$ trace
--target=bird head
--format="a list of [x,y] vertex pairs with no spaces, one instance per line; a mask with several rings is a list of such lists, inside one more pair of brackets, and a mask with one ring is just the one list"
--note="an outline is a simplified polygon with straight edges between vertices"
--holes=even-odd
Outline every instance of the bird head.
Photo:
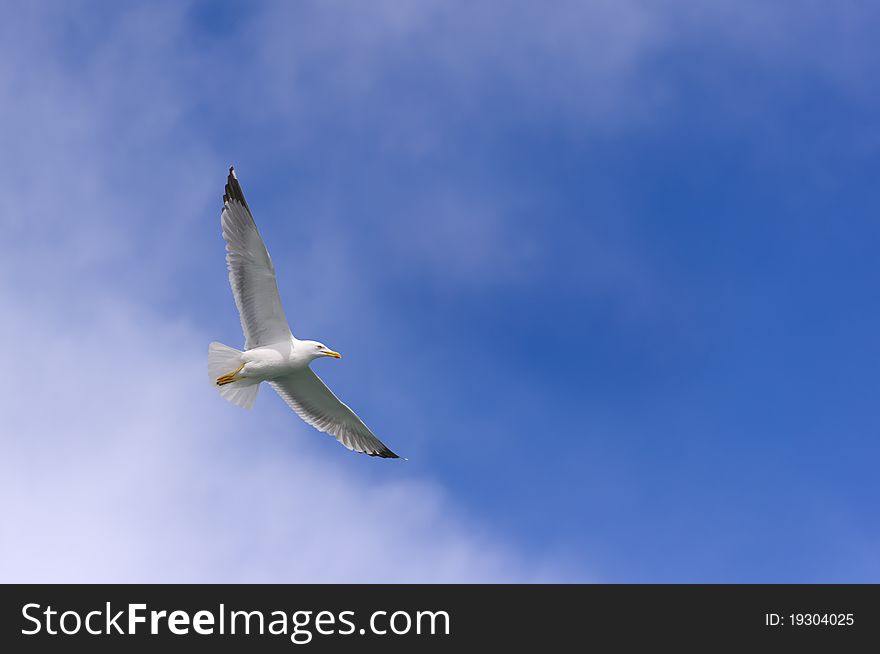
[[342,358],[341,354],[329,348],[322,343],[315,341],[304,341],[306,352],[310,354],[313,360],[323,356],[331,357],[338,359]]

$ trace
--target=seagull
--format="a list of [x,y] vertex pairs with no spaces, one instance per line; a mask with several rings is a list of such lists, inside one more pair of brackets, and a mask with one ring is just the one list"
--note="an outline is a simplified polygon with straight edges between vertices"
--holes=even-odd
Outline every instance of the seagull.
[[266,381],[305,422],[334,437],[349,450],[384,458],[400,458],[376,437],[352,409],[342,402],[310,368],[311,361],[325,357],[340,359],[342,355],[318,341],[297,339],[292,333],[281,304],[273,263],[258,230],[233,167],[230,167],[221,210],[222,235],[226,242],[226,257],[229,279],[245,338],[244,351],[214,341],[209,345],[208,366],[210,380],[223,398],[238,406],[249,409],[253,407],[261,382]]

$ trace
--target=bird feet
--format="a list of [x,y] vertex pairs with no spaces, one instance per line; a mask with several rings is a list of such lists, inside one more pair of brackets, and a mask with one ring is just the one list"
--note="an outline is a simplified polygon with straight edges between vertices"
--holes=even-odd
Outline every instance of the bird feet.
[[245,366],[244,362],[242,364],[238,369],[231,373],[226,374],[221,376],[216,379],[216,383],[219,387],[237,381],[236,376]]

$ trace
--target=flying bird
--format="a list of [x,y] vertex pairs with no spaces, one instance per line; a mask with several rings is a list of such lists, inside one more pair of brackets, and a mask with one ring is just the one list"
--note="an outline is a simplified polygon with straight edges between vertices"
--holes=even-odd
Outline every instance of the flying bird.
[[340,359],[342,355],[318,341],[297,339],[292,333],[281,304],[273,263],[259,233],[235,172],[231,166],[225,188],[221,213],[222,235],[226,242],[226,257],[229,279],[245,338],[244,351],[216,342],[209,344],[208,367],[210,379],[225,400],[244,408],[252,408],[261,383],[266,381],[304,421],[319,430],[333,436],[349,450],[384,458],[400,458],[375,436],[354,411],[339,399],[310,368],[311,361],[326,357]]

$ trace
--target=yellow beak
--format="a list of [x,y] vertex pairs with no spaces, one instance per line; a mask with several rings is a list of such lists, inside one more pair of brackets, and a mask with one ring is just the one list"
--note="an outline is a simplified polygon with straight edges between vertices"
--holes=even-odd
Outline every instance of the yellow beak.
[[325,350],[327,351],[323,351],[323,355],[331,357],[337,359],[341,359],[342,355],[339,353],[335,351],[329,350]]

